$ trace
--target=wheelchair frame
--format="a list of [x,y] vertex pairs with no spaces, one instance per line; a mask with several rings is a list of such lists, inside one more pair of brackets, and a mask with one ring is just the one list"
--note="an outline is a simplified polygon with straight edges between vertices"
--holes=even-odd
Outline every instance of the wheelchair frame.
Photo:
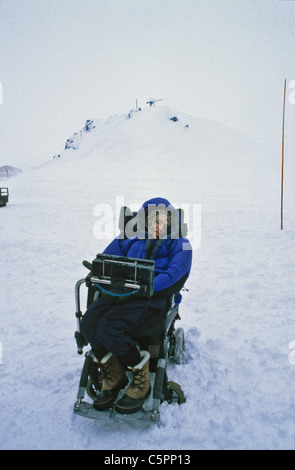
[[[154,372],[150,372],[150,376],[152,388],[152,392],[140,411],[127,415],[123,415],[116,412],[114,407],[104,411],[95,410],[91,404],[84,400],[85,394],[88,384],[88,377],[90,364],[94,355],[92,350],[86,352],[83,368],[81,373],[77,396],[74,406],[74,413],[92,419],[109,419],[134,421],[148,423],[155,423],[159,421],[160,417],[160,406],[162,401],[166,401],[171,402],[175,401],[175,393],[178,394],[178,387],[182,394],[180,385],[168,381],[166,369],[168,361],[173,360],[173,356],[175,344],[175,322],[179,318],[179,304],[175,301],[176,294],[171,297],[170,306],[165,316],[165,329],[163,333],[159,338],[161,340],[159,353],[156,368]],[[88,284],[95,287],[96,277],[88,277],[78,281],[75,286],[75,292],[77,327],[77,332],[80,333],[80,322],[82,315],[80,304],[80,289],[83,284]],[[77,351],[80,356],[83,352],[83,347],[77,344]],[[183,395],[182,402],[186,401]],[[179,395],[176,400],[179,402]],[[122,390],[118,396],[122,395]]]

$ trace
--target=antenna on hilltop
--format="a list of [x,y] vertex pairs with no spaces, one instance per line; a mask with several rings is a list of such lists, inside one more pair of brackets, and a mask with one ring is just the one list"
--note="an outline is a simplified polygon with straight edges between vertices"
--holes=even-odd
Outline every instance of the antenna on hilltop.
[[148,104],[149,104],[151,108],[153,106],[154,106],[156,102],[162,101],[162,97],[161,99],[153,100],[155,99],[150,99],[150,100],[145,103]]

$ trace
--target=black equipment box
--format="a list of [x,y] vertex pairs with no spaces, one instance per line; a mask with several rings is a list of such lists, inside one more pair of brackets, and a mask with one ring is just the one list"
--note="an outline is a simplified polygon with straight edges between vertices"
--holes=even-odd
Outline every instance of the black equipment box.
[[138,296],[147,298],[153,296],[154,274],[154,261],[152,260],[141,259],[105,254],[98,254],[92,264],[92,273],[91,282],[96,283],[111,294],[120,295],[125,295],[134,292]]
[[6,205],[8,202],[9,196],[9,192],[7,187],[1,187],[0,190],[0,207],[2,206],[6,206]]

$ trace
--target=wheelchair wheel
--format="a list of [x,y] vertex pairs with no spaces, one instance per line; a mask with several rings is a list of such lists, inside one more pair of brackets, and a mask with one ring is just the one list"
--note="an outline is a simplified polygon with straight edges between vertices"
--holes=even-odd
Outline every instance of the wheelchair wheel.
[[177,328],[177,329],[174,334],[174,342],[173,361],[177,364],[182,364],[184,359],[184,350],[185,346],[184,341],[184,329],[182,328]]
[[96,389],[92,383],[91,379],[89,378],[87,383],[86,390],[87,393],[89,397],[93,400],[95,399],[96,395]]
[[174,403],[178,403],[179,405],[186,402],[186,398],[182,390],[180,385],[177,383],[172,381],[168,381],[168,383],[169,399],[167,400],[169,404]]
[[97,393],[101,391],[102,383],[102,377],[100,372],[98,368],[94,362],[92,362],[90,366],[89,372],[88,383],[87,381],[86,391],[89,397],[93,400],[97,395]]
[[88,382],[86,388],[87,395],[93,400],[96,398],[97,394],[101,389],[100,387],[98,388],[96,388],[92,382],[92,381],[89,377]]

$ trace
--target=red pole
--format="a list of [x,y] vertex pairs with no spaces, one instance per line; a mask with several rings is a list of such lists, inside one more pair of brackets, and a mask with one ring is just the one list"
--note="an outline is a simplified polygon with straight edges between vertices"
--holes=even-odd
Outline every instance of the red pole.
[[286,89],[286,80],[285,78],[284,85],[284,92],[283,111],[283,115],[282,134],[282,158],[281,177],[281,230],[283,230],[283,189],[284,169],[284,137],[285,117],[285,109]]

